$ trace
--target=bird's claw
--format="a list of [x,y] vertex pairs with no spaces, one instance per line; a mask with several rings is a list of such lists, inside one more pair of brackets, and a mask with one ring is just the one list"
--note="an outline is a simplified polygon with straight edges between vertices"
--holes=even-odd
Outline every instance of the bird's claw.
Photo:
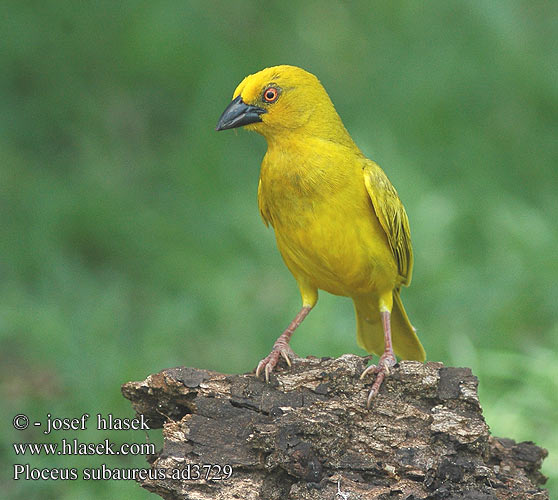
[[259,377],[263,373],[265,377],[266,382],[269,383],[270,377],[271,372],[273,371],[279,360],[280,356],[285,360],[289,368],[292,366],[291,358],[296,356],[293,350],[292,350],[288,344],[286,347],[279,348],[275,348],[271,351],[269,355],[260,361],[256,369],[256,376]]
[[360,378],[360,380],[363,380],[367,375],[372,373],[373,374],[377,373],[378,367],[375,365],[370,365],[361,373]]
[[376,374],[376,378],[369,393],[367,400],[367,408],[369,409],[372,401],[378,393],[382,383],[386,376],[390,374],[393,367],[396,363],[395,355],[391,352],[385,352],[380,358],[377,365],[370,365],[364,370],[360,376],[361,380],[369,374]]
[[[284,350],[279,351],[286,362],[289,368],[293,365],[292,364],[289,355],[291,353],[288,353]],[[292,354],[292,349],[290,351]]]
[[260,361],[256,369],[256,377],[259,377],[264,372],[266,382],[269,382],[269,376],[272,370],[274,365],[277,361],[274,362],[270,355]]

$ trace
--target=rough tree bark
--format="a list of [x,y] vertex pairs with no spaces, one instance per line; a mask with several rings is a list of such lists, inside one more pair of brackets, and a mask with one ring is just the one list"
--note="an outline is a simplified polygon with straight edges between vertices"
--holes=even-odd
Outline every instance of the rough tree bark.
[[[345,354],[337,359],[296,359],[291,370],[278,370],[268,385],[252,374],[229,375],[191,368],[172,368],[150,376],[145,381],[124,383],[122,390],[137,412],[147,417],[151,428],[163,427],[164,446],[157,456],[150,457],[151,471],[161,475],[141,481],[142,486],[166,499],[346,499],[454,499],[487,500],[495,499],[538,500],[548,499],[548,492],[537,487],[546,480],[538,470],[547,451],[529,442],[520,443],[491,436],[482,414],[477,394],[477,380],[467,368],[450,368],[438,363],[401,362],[385,381],[370,410],[365,407],[370,381],[360,381],[359,376],[369,358]],[[230,479],[216,479],[230,471],[222,467],[230,463],[233,471]],[[179,473],[186,479],[175,479]]]

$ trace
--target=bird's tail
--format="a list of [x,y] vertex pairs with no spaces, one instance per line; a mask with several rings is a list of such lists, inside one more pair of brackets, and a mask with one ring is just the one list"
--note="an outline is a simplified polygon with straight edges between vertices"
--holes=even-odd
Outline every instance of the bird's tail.
[[[414,328],[410,322],[401,301],[399,290],[395,290],[393,294],[393,306],[391,314],[391,326],[393,347],[396,354],[403,359],[425,361],[425,352],[417,336]],[[358,345],[369,352],[380,355],[384,352],[384,335],[382,323],[377,303],[370,298],[353,298],[355,309],[357,325],[357,341]]]

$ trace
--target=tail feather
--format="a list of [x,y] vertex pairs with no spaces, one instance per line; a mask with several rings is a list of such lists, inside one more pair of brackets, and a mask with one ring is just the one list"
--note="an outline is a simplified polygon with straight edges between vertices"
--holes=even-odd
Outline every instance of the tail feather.
[[384,334],[379,312],[374,309],[368,301],[365,302],[361,300],[353,299],[354,303],[357,327],[357,344],[369,353],[373,353],[379,356],[384,352]]
[[[424,361],[426,356],[423,348],[414,328],[410,322],[401,301],[399,291],[395,290],[393,294],[393,306],[391,317],[392,343],[395,352],[401,359]],[[357,322],[357,341],[358,345],[369,352],[380,355],[384,352],[384,332],[377,305],[370,298],[353,298]]]

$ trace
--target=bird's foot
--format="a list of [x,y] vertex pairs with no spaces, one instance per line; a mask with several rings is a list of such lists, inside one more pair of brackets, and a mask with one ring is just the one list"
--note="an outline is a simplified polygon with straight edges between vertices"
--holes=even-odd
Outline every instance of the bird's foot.
[[370,365],[361,373],[360,379],[362,379],[370,373],[376,374],[376,378],[369,393],[367,400],[367,408],[370,408],[371,402],[378,393],[382,383],[386,376],[390,374],[391,368],[393,368],[397,362],[393,351],[386,351],[380,358],[377,365]]
[[259,377],[263,372],[265,375],[265,379],[269,384],[269,378],[271,373],[279,361],[280,356],[283,357],[289,367],[291,367],[291,358],[297,357],[289,344],[285,344],[281,342],[276,342],[272,350],[269,355],[260,361],[256,369],[256,376]]

